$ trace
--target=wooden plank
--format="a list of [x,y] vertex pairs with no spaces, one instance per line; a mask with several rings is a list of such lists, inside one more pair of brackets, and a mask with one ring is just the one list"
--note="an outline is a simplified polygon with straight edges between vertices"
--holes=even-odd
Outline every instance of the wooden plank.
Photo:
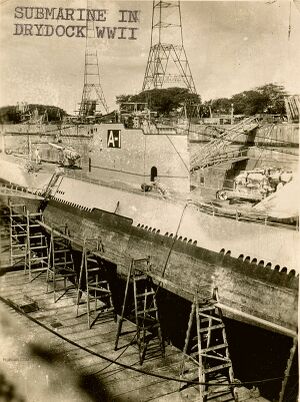
[[[110,363],[75,346],[57,338],[52,334],[47,333],[47,339],[52,351],[58,354],[63,361],[71,365],[80,375],[96,377],[112,397],[114,401],[137,400],[143,402],[153,400],[181,401],[184,397],[192,401],[197,399],[199,393],[193,386],[179,392],[179,382],[166,380],[130,370],[130,367],[140,368],[146,371],[153,372],[178,379],[182,355],[181,351],[170,345],[166,345],[166,358],[155,355],[145,360],[143,366],[140,366],[137,345],[129,345],[135,333],[135,325],[127,321],[124,322],[124,331],[134,331],[120,336],[120,348],[114,352],[114,347],[117,325],[112,319],[102,323],[98,321],[92,329],[87,329],[87,320],[85,315],[76,318],[76,307],[74,300],[65,298],[56,303],[53,302],[52,293],[44,294],[44,278],[39,278],[25,286],[25,294],[35,300],[41,307],[39,311],[29,314],[50,327],[52,322],[60,322],[62,326],[54,329],[59,333],[87,348],[111,359],[116,359],[120,362],[129,366],[127,369]],[[7,274],[8,280],[0,280],[0,288],[4,297],[8,294],[11,296],[12,301],[16,302],[24,297],[23,272]],[[20,317],[16,312],[12,313],[34,333],[34,339],[43,341],[45,337],[45,330],[24,317]]]

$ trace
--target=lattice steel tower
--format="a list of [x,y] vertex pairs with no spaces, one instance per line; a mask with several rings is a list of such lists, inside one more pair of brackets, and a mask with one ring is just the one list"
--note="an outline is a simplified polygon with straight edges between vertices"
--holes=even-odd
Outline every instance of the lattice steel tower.
[[79,109],[79,116],[83,119],[95,116],[95,114],[101,111],[108,113],[108,108],[102,88],[100,78],[100,71],[97,51],[94,45],[95,35],[95,30],[94,21],[88,11],[92,8],[90,5],[90,0],[87,0],[86,39],[85,58],[84,79],[84,83],[81,102]]
[[196,93],[196,89],[183,44],[182,23],[181,16],[180,1],[153,1],[151,40],[151,45],[142,89],[145,90],[156,88],[163,88],[169,86],[175,86],[170,84],[174,84],[188,88],[191,93]]

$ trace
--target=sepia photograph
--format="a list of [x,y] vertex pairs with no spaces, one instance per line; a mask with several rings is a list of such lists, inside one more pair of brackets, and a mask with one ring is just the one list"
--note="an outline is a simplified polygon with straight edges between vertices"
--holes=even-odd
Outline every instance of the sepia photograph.
[[211,0],[103,0],[0,0],[0,402],[298,402],[299,395],[298,334],[298,296],[300,263],[299,220],[300,0],[219,1]]

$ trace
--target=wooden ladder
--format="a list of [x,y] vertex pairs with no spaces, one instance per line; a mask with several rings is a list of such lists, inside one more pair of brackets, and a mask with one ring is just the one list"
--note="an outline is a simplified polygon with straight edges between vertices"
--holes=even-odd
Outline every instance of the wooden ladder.
[[[201,402],[214,400],[223,401],[237,401],[234,385],[231,385],[235,382],[231,359],[229,353],[224,322],[223,321],[221,309],[216,305],[217,301],[217,289],[215,289],[211,299],[199,301],[197,295],[195,295],[189,319],[184,348],[181,369],[180,378],[189,381],[199,381],[199,394]],[[209,386],[209,381],[218,385]],[[186,388],[189,384],[182,386],[181,389]],[[194,331],[195,337],[191,336]]]
[[26,255],[25,274],[28,269],[29,275],[29,281],[31,282],[39,276],[44,272],[48,271],[48,245],[47,238],[37,220],[43,221],[43,216],[41,212],[31,213],[30,214],[28,210],[26,215],[27,221],[27,232]]
[[[77,276],[74,264],[71,245],[67,237],[68,231],[65,225],[60,234],[60,230],[51,230],[50,245],[48,259],[48,266],[46,278],[47,286],[47,294],[49,289],[49,283],[52,282],[53,286],[53,295],[55,304],[59,300],[71,289],[77,289]],[[63,287],[57,288],[57,282],[63,282]],[[56,294],[59,289],[60,295],[56,298]],[[67,285],[67,279],[69,282]]]
[[27,235],[26,209],[25,204],[12,204],[10,201],[9,205],[10,217],[10,263],[12,267],[18,264],[23,264],[25,270],[26,264]]
[[[122,326],[125,319],[136,324],[136,332],[135,339],[131,343],[137,343],[138,347],[140,364],[142,364],[145,358],[147,352],[155,354],[159,350],[163,358],[165,354],[164,342],[159,319],[156,297],[151,278],[144,273],[151,262],[149,258],[132,259],[128,272],[123,304],[121,313],[118,317],[118,324],[115,347],[117,351],[119,339],[122,334]],[[129,293],[130,282],[132,282],[134,303],[134,308],[130,310]],[[144,268],[141,271],[141,265]],[[125,318],[125,313],[128,316]],[[149,345],[151,341],[152,346]],[[140,269],[137,268],[139,265]]]
[[[85,295],[86,308],[86,312],[83,314],[87,314],[88,328],[90,329],[98,319],[103,318],[107,319],[109,317],[113,316],[114,320],[116,320],[116,316],[106,268],[103,262],[94,252],[86,247],[86,242],[84,242],[77,293],[77,318],[79,315],[79,307],[82,303],[81,298]],[[99,243],[98,239],[95,239],[96,243],[96,250],[99,250]]]

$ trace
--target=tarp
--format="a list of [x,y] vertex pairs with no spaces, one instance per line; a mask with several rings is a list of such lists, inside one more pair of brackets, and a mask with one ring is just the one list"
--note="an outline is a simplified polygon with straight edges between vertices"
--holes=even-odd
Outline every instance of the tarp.
[[281,219],[294,218],[299,216],[299,200],[298,196],[299,192],[299,178],[298,174],[293,177],[292,181],[288,183],[274,193],[267,197],[255,206],[253,208],[254,210],[259,211],[266,213],[269,217],[275,217]]

